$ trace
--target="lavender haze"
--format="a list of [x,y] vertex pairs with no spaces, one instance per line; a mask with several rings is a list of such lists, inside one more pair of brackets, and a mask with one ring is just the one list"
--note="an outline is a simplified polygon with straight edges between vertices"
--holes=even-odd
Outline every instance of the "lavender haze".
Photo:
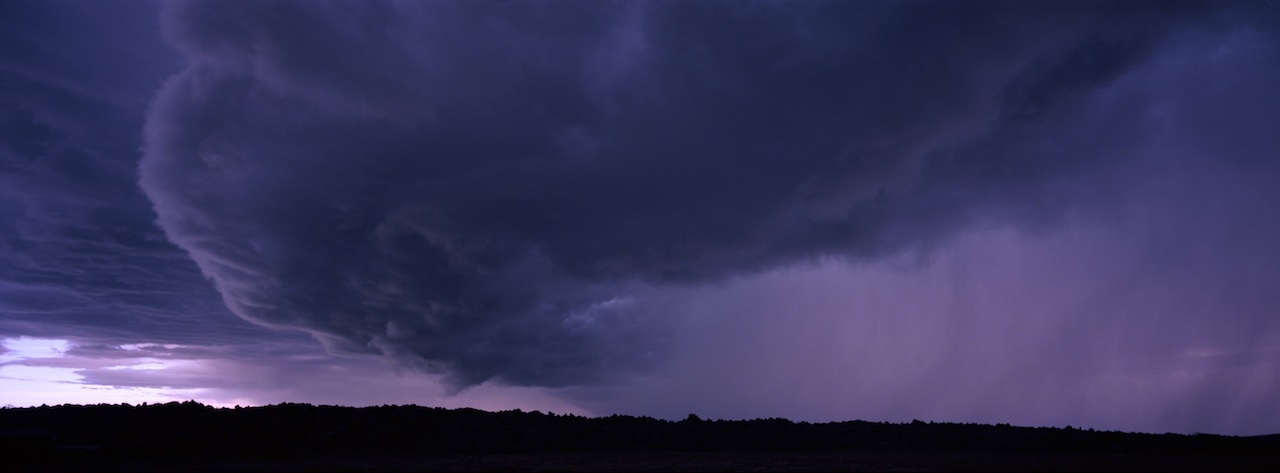
[[[0,336],[9,339],[0,369],[37,366],[72,370],[81,385],[190,390],[222,402],[445,403],[677,417],[912,420],[1064,425],[1130,430],[1257,434],[1280,432],[1280,312],[1280,93],[1280,8],[1269,2],[765,2],[699,1],[340,1],[10,2],[0,8],[1,41]],[[60,356],[21,355],[34,338],[72,341]]]

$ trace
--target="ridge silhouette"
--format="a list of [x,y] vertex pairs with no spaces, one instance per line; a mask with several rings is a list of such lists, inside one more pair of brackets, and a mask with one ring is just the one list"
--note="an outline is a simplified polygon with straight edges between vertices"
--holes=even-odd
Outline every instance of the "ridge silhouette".
[[[896,454],[907,460],[922,454],[1041,458],[1064,458],[1096,456],[1169,461],[1171,466],[1205,465],[1220,469],[1264,470],[1280,466],[1280,435],[1244,437],[1203,434],[1152,434],[1084,429],[925,422],[895,423],[859,421],[812,423],[776,418],[745,420],[708,420],[693,414],[680,421],[621,415],[594,417],[515,410],[492,412],[469,408],[451,409],[405,405],[350,407],[288,403],[256,407],[216,408],[193,401],[135,405],[124,404],[68,405],[0,409],[0,466],[7,464],[37,469],[133,469],[144,462],[169,462],[170,466],[348,457],[375,458],[414,456],[422,461],[449,456],[608,454],[714,454],[725,460],[738,455],[857,455]],[[365,462],[360,469],[379,469]],[[766,461],[755,466],[769,470]]]

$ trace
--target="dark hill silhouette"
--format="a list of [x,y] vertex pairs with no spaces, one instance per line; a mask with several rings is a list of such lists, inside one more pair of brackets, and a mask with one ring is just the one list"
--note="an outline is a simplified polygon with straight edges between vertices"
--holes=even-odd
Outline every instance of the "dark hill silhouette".
[[620,415],[596,418],[514,410],[501,412],[390,405],[360,408],[289,403],[261,407],[217,408],[191,401],[148,405],[67,405],[0,409],[0,467],[39,471],[88,470],[286,471],[339,469],[419,471],[424,470],[555,469],[566,470],[837,470],[859,471],[907,468],[941,470],[1033,469],[1048,470],[1273,470],[1280,465],[1280,435],[1249,437],[1210,435],[1151,434],[997,425],[914,422],[903,424],[856,421],[821,423],[796,422],[778,418],[732,421],[699,419],[695,414],[680,422]]

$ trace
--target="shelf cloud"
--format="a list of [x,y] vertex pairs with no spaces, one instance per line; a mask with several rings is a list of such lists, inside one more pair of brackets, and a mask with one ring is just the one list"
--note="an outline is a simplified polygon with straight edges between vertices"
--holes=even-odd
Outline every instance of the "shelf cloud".
[[1000,224],[1047,225],[1078,205],[1107,206],[1144,162],[1134,151],[1158,132],[1160,99],[1123,87],[1124,78],[1197,40],[1221,38],[1236,12],[1196,3],[1177,8],[1122,5],[919,4],[650,2],[212,3],[172,4],[163,17],[165,36],[187,59],[187,67],[164,86],[148,118],[140,181],[168,238],[190,254],[233,312],[255,323],[308,330],[334,350],[377,353],[438,373],[462,387],[494,379],[513,384],[555,386],[594,382],[604,373],[642,367],[663,333],[664,315],[656,307],[665,288],[695,285],[826,257],[865,259],[930,248],[967,229]]
[[412,402],[666,417],[909,420],[1065,425],[1147,431],[1275,433],[1280,319],[1280,139],[1280,12],[1273,2],[431,1],[228,1],[118,2],[9,0],[0,4],[0,394],[0,404],[89,397],[154,401],[188,395],[221,405],[296,401],[353,404]]

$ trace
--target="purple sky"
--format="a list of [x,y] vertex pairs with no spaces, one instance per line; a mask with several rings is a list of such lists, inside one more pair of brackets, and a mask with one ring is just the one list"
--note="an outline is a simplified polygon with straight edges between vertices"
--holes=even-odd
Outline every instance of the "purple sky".
[[0,6],[0,405],[195,400],[220,405],[301,402],[350,405],[409,404],[684,418],[909,421],[913,419],[1136,431],[1254,435],[1280,432],[1280,131],[1280,6],[1274,2],[587,2],[269,2],[17,1]]

